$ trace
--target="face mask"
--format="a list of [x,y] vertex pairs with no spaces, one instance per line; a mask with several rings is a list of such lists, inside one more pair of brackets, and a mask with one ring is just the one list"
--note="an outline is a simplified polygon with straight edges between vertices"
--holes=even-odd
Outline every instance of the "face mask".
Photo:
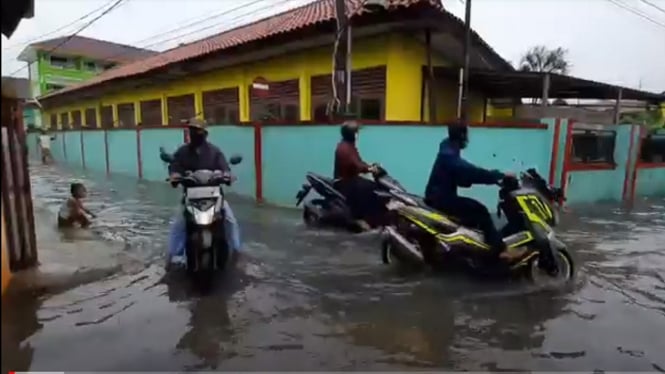
[[191,145],[196,146],[201,145],[205,141],[206,137],[204,132],[197,131],[194,131],[190,132],[190,143]]

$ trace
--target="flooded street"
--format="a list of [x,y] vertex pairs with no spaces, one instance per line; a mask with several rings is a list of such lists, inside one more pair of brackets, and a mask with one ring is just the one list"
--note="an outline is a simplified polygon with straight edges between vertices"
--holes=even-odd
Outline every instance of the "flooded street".
[[[166,185],[116,177],[112,178],[35,165],[31,171],[42,266],[58,271],[97,275],[57,288],[10,294],[2,311],[2,371],[24,371],[93,370],[97,371],[186,370],[404,370],[427,369],[470,370],[572,370],[665,371],[665,199],[639,203],[631,213],[612,206],[577,207],[567,215],[560,231],[577,261],[578,276],[572,285],[556,290],[532,290],[521,284],[479,282],[463,276],[403,275],[381,264],[377,237],[314,232],[302,227],[299,211],[254,206],[251,201],[230,198],[241,225],[246,255],[237,268],[225,276],[217,290],[204,297],[191,290],[180,274],[166,276],[163,267],[168,225],[176,208],[179,192]],[[89,190],[88,206],[100,216],[90,231],[60,234],[53,228],[58,207],[68,194],[71,178],[83,179]]]

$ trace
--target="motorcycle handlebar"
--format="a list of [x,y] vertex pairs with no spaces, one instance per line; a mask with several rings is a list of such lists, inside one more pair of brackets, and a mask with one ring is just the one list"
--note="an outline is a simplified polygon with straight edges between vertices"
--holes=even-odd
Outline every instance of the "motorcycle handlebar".
[[[222,184],[230,186],[232,182],[236,180],[234,176],[228,173],[224,173],[209,179],[208,184]],[[165,180],[166,182],[171,183],[174,187],[185,182],[190,182],[195,183],[197,182],[195,178],[193,178],[192,173],[188,171],[188,174],[184,176],[180,176],[170,177]]]

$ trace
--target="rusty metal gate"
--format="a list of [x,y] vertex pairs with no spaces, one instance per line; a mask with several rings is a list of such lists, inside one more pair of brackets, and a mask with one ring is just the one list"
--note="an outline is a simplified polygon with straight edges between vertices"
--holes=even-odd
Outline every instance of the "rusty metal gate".
[[2,188],[2,207],[5,220],[10,267],[12,271],[23,269],[37,264],[37,252],[30,180],[28,172],[28,153],[25,130],[22,121],[22,105],[18,100],[2,97],[2,108],[1,137],[2,141],[1,164]]

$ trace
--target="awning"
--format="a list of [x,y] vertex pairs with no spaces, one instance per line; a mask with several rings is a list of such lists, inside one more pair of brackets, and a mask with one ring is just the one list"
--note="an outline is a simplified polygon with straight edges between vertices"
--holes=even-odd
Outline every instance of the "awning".
[[[472,69],[469,73],[469,84],[471,89],[480,91],[492,98],[542,98],[545,75],[549,74],[550,84],[548,96],[550,99],[561,98],[596,99],[616,99],[620,89],[622,99],[652,102],[665,102],[665,94],[660,94],[632,89],[555,73],[527,72],[518,71],[510,72],[504,72]],[[459,76],[459,68],[434,67],[435,77],[443,77],[457,81]]]

